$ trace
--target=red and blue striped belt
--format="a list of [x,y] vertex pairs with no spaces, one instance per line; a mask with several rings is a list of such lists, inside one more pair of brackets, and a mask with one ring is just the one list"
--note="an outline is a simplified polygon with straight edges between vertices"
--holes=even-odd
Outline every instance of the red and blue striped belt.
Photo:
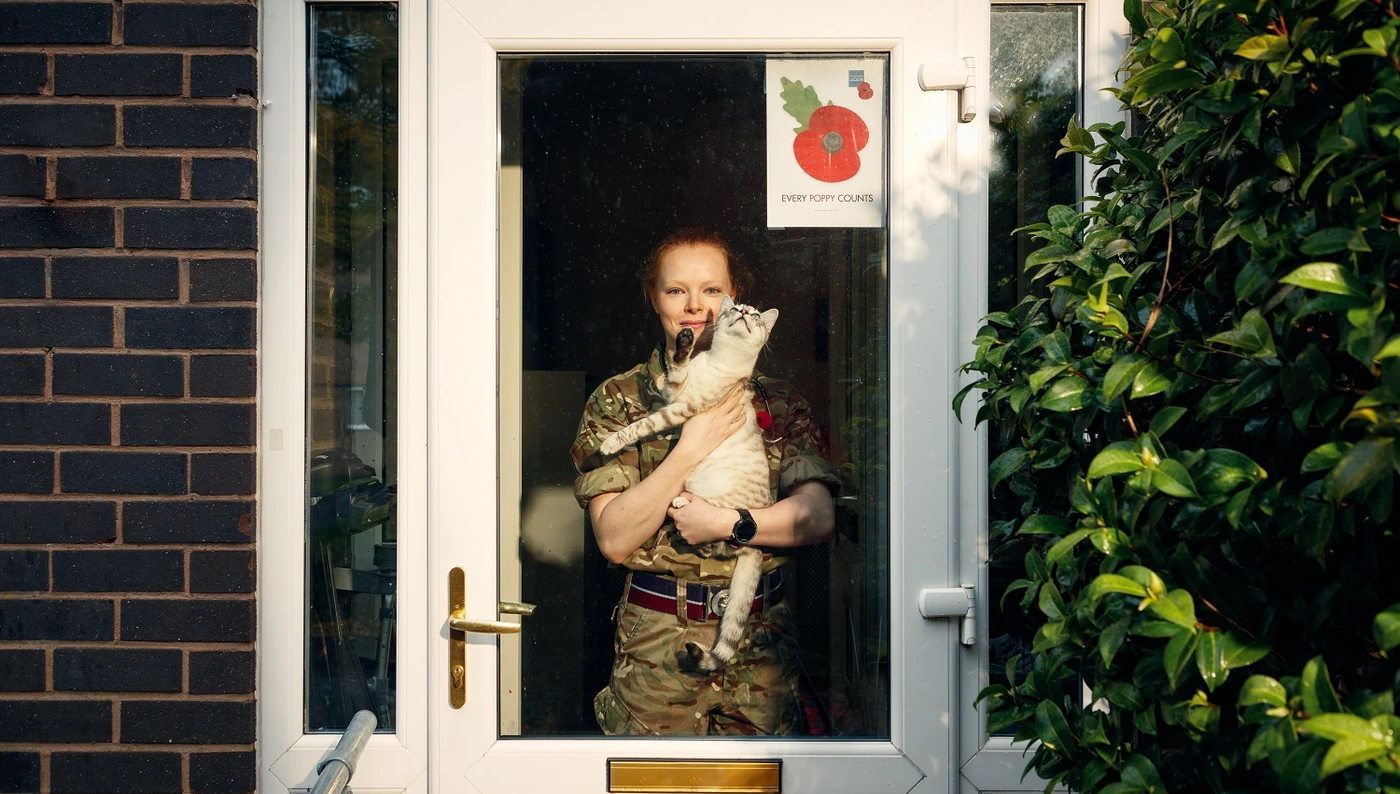
[[[673,577],[641,571],[630,571],[627,601],[633,604],[656,611],[674,615],[678,613],[679,581]],[[695,582],[685,582],[685,609],[687,618],[692,621],[703,622],[718,619],[728,605],[729,584],[703,584]],[[750,609],[750,614],[760,613],[768,605],[775,605],[781,602],[784,596],[782,569],[778,568],[763,576]]]

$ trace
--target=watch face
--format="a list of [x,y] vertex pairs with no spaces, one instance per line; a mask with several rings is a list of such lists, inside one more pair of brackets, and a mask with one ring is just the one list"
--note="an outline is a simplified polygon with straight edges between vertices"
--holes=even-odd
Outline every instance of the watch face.
[[756,524],[747,510],[739,510],[740,518],[735,524],[733,530],[733,538],[742,543],[748,543],[753,539],[756,534],[757,529]]

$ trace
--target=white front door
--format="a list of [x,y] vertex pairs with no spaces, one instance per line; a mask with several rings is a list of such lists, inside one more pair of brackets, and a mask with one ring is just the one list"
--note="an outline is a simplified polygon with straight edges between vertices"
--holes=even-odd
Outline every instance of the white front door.
[[[956,744],[963,721],[977,718],[971,704],[959,700],[959,672],[976,674],[974,653],[959,642],[959,622],[922,618],[917,601],[923,589],[957,587],[975,574],[958,570],[956,432],[948,414],[959,356],[960,229],[979,220],[962,197],[979,191],[979,124],[960,124],[957,92],[920,90],[917,74],[923,63],[956,64],[985,52],[985,6],[953,0],[913,0],[854,8],[845,2],[659,5],[645,2],[516,4],[431,0],[428,49],[427,437],[429,786],[443,792],[607,792],[610,762],[620,759],[780,759],[784,792],[951,791],[959,785]],[[802,391],[818,403],[850,469],[865,469],[859,527],[832,542],[857,546],[863,563],[837,562],[801,585],[833,604],[831,566],[839,564],[868,614],[818,624],[827,632],[859,626],[860,635],[825,643],[828,664],[810,676],[811,702],[825,735],[774,739],[607,739],[579,722],[600,682],[586,673],[591,690],[530,678],[586,665],[598,637],[580,630],[541,635],[551,610],[598,619],[573,602],[597,599],[597,568],[584,555],[583,517],[560,477],[546,476],[549,458],[530,458],[531,437],[560,438],[558,411],[541,403],[565,405],[563,440],[550,447],[565,464],[570,430],[590,389],[614,359],[644,360],[654,319],[641,301],[632,271],[667,226],[695,222],[741,237],[774,268],[759,277],[791,323],[774,334],[807,340],[799,356],[760,364],[770,371],[825,365]],[[723,170],[754,161],[709,143],[677,143],[676,125],[724,135],[711,118],[687,121],[665,91],[694,96],[695,113],[734,112],[732,147],[762,150],[763,139],[743,96],[722,96],[717,80],[761,106],[765,62],[776,59],[847,58],[887,65],[889,106],[885,140],[887,212],[874,228],[804,233],[764,215],[763,172],[724,178]],[[523,642],[467,633],[460,663],[452,654],[449,581],[454,567],[464,570],[466,617],[500,621],[499,602],[553,596],[525,625]],[[673,189],[642,176],[656,156],[675,158]],[[568,528],[551,544],[535,535],[540,510]],[[647,101],[613,103],[608,92],[655,92],[656,118],[646,116]],[[760,195],[704,194],[696,185],[756,185]],[[575,584],[529,585],[532,577],[585,575]],[[631,192],[592,183],[636,178]],[[463,681],[465,705],[453,707],[453,681]],[[586,160],[595,147],[626,162]],[[849,677],[863,671],[878,680],[852,687]],[[538,701],[556,694],[571,701],[552,709]],[[609,206],[579,207],[607,195]],[[793,283],[823,282],[811,291]]]

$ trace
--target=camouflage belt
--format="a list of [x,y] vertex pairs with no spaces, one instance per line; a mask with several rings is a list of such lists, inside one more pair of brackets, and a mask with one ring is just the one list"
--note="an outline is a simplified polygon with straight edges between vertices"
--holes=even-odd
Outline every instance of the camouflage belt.
[[[627,601],[642,607],[673,615],[677,613],[678,580],[673,577],[631,570]],[[691,621],[703,622],[718,619],[729,604],[729,584],[704,584],[686,581],[686,615]],[[750,615],[764,610],[765,603],[774,605],[783,601],[784,591],[781,567],[764,576],[750,610]]]

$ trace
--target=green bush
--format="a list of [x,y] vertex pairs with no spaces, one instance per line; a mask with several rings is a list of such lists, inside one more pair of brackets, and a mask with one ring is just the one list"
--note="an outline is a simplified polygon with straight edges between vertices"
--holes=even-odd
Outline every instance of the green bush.
[[1166,0],[1149,6],[1125,0],[1134,35],[1118,97],[1135,112],[1140,130],[1130,135],[1123,124],[1070,127],[1062,149],[1097,166],[1096,192],[1082,211],[1058,206],[1030,230],[1046,244],[1025,261],[1040,288],[1012,311],[991,314],[977,338],[978,422],[989,422],[1006,446],[989,467],[994,500],[1019,507],[1019,517],[990,529],[1003,548],[1025,549],[1025,574],[1004,595],[1024,608],[1036,627],[1030,671],[985,688],[992,730],[1015,728],[1018,738],[1038,740],[1027,768],[1074,791],[1400,791],[1395,647],[1400,644],[1400,556],[1394,493],[1400,462],[1400,334],[1393,333],[1400,218],[1400,21],[1390,1],[1266,2]]

